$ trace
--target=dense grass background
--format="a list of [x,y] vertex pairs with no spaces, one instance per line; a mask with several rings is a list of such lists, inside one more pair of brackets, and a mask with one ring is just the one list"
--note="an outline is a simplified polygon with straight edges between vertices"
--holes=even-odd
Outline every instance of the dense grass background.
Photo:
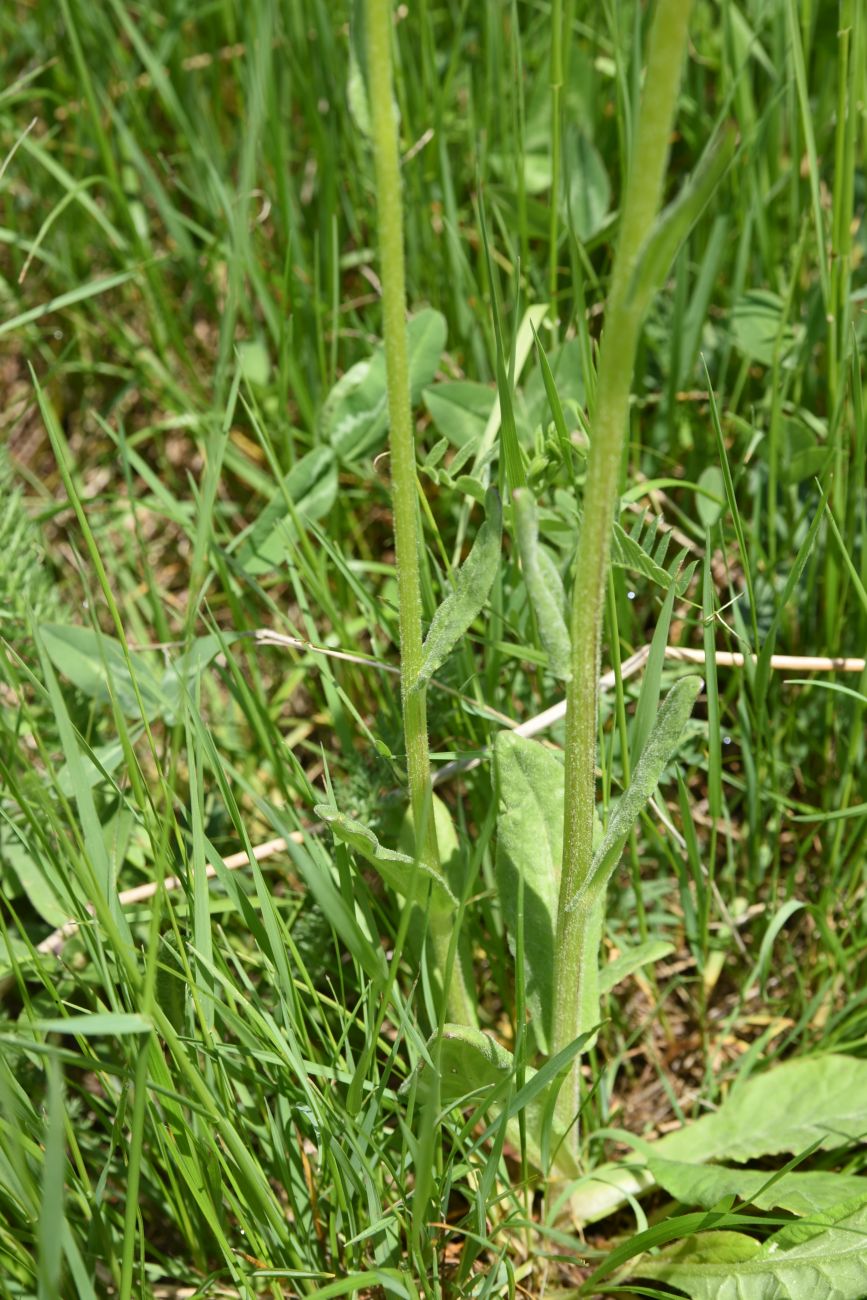
[[[371,158],[361,129],[347,6],[316,1],[153,5],[64,1],[2,8],[0,424],[7,447],[0,539],[3,988],[0,1071],[0,1292],[5,1296],[277,1295],[383,1287],[388,1294],[505,1294],[516,1284],[578,1285],[577,1243],[524,1194],[514,1152],[490,1162],[473,1124],[434,1118],[396,1093],[425,1049],[431,994],[406,963],[386,1006],[379,975],[399,924],[394,900],[309,825],[325,790],[393,843],[403,809],[394,577],[385,435],[338,462],[339,489],[318,518],[299,521],[268,572],[245,572],[234,539],[263,512],[276,483],[329,435],[327,394],[380,337]],[[682,251],[643,331],[624,484],[623,526],[649,511],[696,567],[675,608],[669,642],[708,651],[707,687],[665,798],[680,839],[646,817],[611,896],[606,951],[612,956],[647,935],[671,942],[673,954],[609,998],[585,1127],[652,1131],[693,1115],[766,1061],[833,1048],[862,1054],[867,1036],[864,739],[865,677],[715,666],[714,650],[857,657],[867,643],[867,428],[864,391],[867,26],[858,0],[698,0],[672,158],[672,193],[723,118],[740,131],[737,161]],[[483,201],[508,339],[531,303],[554,304],[541,332],[571,428],[583,429],[592,413],[594,357],[637,95],[645,13],[641,4],[564,2],[562,133],[552,180],[551,6],[542,3],[420,1],[396,12],[409,300],[442,312],[448,329],[438,377],[494,387],[492,299],[479,226]],[[557,700],[509,544],[489,606],[429,696],[435,764],[482,755],[480,767],[442,786],[468,846],[473,898],[463,924],[476,956],[483,1024],[512,1042],[515,982],[493,887],[489,746],[500,720],[526,718]],[[583,460],[555,437],[533,350],[516,380],[518,421],[547,536],[567,562],[576,533]],[[427,616],[431,617],[467,528],[468,496],[441,472],[465,435],[418,400],[420,458],[449,436],[423,474]],[[634,559],[612,570],[605,667],[649,642],[665,592]],[[601,797],[617,793],[637,678],[605,695]],[[51,625],[99,627],[122,641],[112,672],[86,652],[81,665]],[[190,695],[172,694],[161,673],[202,636],[215,636]],[[87,902],[176,874],[183,887],[128,907]],[[375,661],[358,663],[233,635],[263,629]],[[220,860],[278,837],[287,847],[231,875]],[[35,947],[68,916],[84,923],[57,956]],[[630,1216],[591,1234],[582,1257],[601,1259]],[[591,1163],[616,1149],[611,1135],[587,1145]],[[484,416],[490,396],[475,388],[464,396]]]

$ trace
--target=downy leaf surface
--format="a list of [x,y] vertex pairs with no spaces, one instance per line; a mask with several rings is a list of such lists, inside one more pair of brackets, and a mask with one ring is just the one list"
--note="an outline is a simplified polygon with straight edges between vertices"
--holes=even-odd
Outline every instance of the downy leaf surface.
[[423,645],[423,660],[418,676],[410,688],[417,691],[428,682],[484,607],[494,581],[500,561],[502,529],[502,509],[498,492],[492,488],[486,494],[486,517],[479,529],[471,550],[455,575],[453,587],[435,613]]

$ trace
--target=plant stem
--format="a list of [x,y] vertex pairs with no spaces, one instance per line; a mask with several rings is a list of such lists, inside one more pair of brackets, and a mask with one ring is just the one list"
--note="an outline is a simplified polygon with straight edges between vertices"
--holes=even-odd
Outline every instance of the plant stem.
[[562,45],[563,29],[562,0],[552,0],[551,21],[550,89],[551,93],[551,188],[549,242],[549,296],[551,316],[556,324],[558,318],[557,302],[560,187],[561,123],[561,95],[563,79]]
[[[401,179],[394,105],[391,51],[391,0],[367,0],[366,11],[369,104],[375,171],[390,442],[391,475],[398,585],[402,704],[410,800],[419,859],[436,870],[440,864],[432,799],[425,689],[412,690],[422,664],[422,608],[419,558],[420,536],[416,499],[417,487],[415,443],[412,422],[406,324],[406,306]],[[452,953],[453,918],[432,917],[431,936],[435,963],[447,992],[448,1017],[470,1024],[476,1023],[475,1004],[464,979],[459,958]]]
[[[602,619],[612,524],[629,416],[629,402],[643,308],[630,297],[628,288],[643,242],[659,211],[692,0],[658,0],[650,34],[644,86],[621,217],[600,353],[594,426],[588,464],[583,517],[576,558],[571,619],[572,677],[567,690],[564,849],[560,888],[554,977],[555,995],[552,1054],[566,1047],[598,1020],[598,1004],[591,1010],[581,993],[588,980],[588,964],[598,964],[599,927],[589,923],[586,908],[566,908],[588,876],[592,858],[598,687]],[[578,1056],[557,1101],[561,1119],[570,1124],[580,1109],[580,1060]],[[571,1130],[574,1151],[578,1150],[578,1123]]]

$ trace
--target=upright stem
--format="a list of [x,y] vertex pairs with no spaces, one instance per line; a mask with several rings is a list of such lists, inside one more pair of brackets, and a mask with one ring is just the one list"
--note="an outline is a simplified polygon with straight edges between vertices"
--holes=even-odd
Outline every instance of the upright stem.
[[[658,0],[650,34],[645,80],[620,223],[600,353],[595,415],[584,498],[584,514],[577,551],[571,617],[572,677],[567,690],[564,843],[555,962],[555,997],[552,1051],[558,1052],[591,1027],[599,1012],[588,1007],[585,986],[592,983],[588,967],[598,962],[599,930],[593,900],[570,911],[567,906],[587,877],[592,859],[598,690],[601,632],[612,520],[618,493],[618,482],[629,418],[629,402],[642,313],[627,289],[643,242],[660,206],[692,0]],[[580,1067],[578,1057],[557,1102],[561,1119],[571,1123],[580,1108]],[[571,1132],[577,1150],[577,1123]]]
[[[391,0],[366,0],[366,24],[369,102],[376,185],[388,409],[390,426],[390,456],[398,585],[402,705],[410,799],[420,861],[437,870],[440,863],[432,801],[425,690],[412,690],[422,663],[422,610],[419,556],[420,541],[416,500],[417,486],[415,446],[412,423],[407,342],[402,200],[398,139],[394,111],[391,48]],[[453,955],[451,979],[448,971],[453,923],[434,916],[430,924],[436,964],[447,989],[448,1016],[472,1025],[475,1021],[475,1004],[465,984],[458,957]]]
[[562,45],[563,35],[562,0],[552,0],[551,15],[551,54],[550,77],[551,103],[551,186],[549,242],[549,295],[552,318],[557,322],[558,255],[559,227],[561,140],[561,95],[563,79]]

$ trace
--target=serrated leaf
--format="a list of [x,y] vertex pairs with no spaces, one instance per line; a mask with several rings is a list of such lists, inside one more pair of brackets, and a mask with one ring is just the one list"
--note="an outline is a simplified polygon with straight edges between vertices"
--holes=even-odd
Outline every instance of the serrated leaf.
[[[370,358],[356,364],[339,379],[327,397],[320,415],[320,430],[323,440],[329,443],[340,460],[352,461],[370,453],[386,432],[388,424],[384,349],[380,343]],[[411,401],[414,406],[418,404],[422,391],[434,378],[446,340],[447,330],[444,315],[432,309],[424,309],[407,322],[407,345],[409,356]]]
[[456,574],[452,591],[447,595],[435,613],[423,645],[423,661],[416,680],[411,684],[411,690],[418,690],[426,684],[441,665],[484,607],[494,581],[500,561],[502,526],[502,510],[499,495],[495,489],[489,489],[486,495],[486,517],[477,534],[470,552]]
[[628,836],[638,817],[657,786],[679,743],[684,728],[703,683],[701,677],[690,675],[677,682],[662,704],[626,791],[619,800],[611,816],[601,844],[593,856],[587,882],[569,904],[569,911],[577,906],[585,893],[598,895],[602,893],[619,860]]
[[729,1232],[712,1233],[689,1237],[634,1267],[633,1275],[659,1279],[676,1286],[694,1300],[862,1300],[867,1293],[867,1201],[863,1199],[840,1206],[834,1212],[789,1224],[761,1244],[745,1234]]
[[867,1129],[867,1060],[838,1054],[789,1061],[739,1085],[714,1113],[706,1115],[650,1144],[642,1144],[642,1153],[633,1158],[634,1169],[607,1163],[593,1172],[596,1181],[578,1190],[571,1203],[576,1220],[591,1223],[617,1209],[631,1196],[655,1185],[646,1164],[647,1159],[660,1157],[697,1164],[718,1160],[744,1161],[782,1153],[797,1154],[818,1143],[827,1151],[862,1139]]
[[728,125],[708,146],[689,179],[673,202],[662,211],[654,223],[639,253],[627,293],[641,314],[667,274],[678,250],[714,193],[733,157],[736,144],[736,130]]
[[655,1156],[648,1160],[648,1168],[659,1186],[681,1203],[711,1209],[725,1197],[733,1196],[762,1210],[783,1209],[799,1215],[811,1215],[826,1212],[845,1201],[867,1196],[867,1177],[843,1174],[822,1170],[802,1172],[796,1170],[785,1173],[776,1178],[767,1170],[736,1169],[715,1165],[699,1165]]
[[674,946],[664,940],[649,940],[629,949],[604,965],[599,971],[599,993],[607,993],[636,971],[647,965],[660,961],[674,952]]
[[561,759],[538,742],[518,736],[512,731],[501,731],[496,738],[494,750],[498,806],[496,872],[499,897],[513,959],[518,960],[515,944],[521,918],[523,922],[523,958],[526,998],[534,1034],[541,1050],[549,1051],[553,1005],[554,942],[562,855],[564,770]]
[[565,594],[560,574],[546,548],[539,541],[536,503],[528,489],[518,489],[512,496],[515,530],[525,583],[552,674],[563,681],[571,680],[571,642],[564,613],[566,605]]
[[409,854],[389,849],[381,845],[377,837],[369,828],[328,805],[316,805],[314,811],[319,818],[328,824],[335,838],[363,856],[377,871],[385,882],[398,893],[405,896],[410,892],[415,870],[431,885],[431,905],[442,911],[457,910],[458,903],[442,874],[420,861],[416,863]]

